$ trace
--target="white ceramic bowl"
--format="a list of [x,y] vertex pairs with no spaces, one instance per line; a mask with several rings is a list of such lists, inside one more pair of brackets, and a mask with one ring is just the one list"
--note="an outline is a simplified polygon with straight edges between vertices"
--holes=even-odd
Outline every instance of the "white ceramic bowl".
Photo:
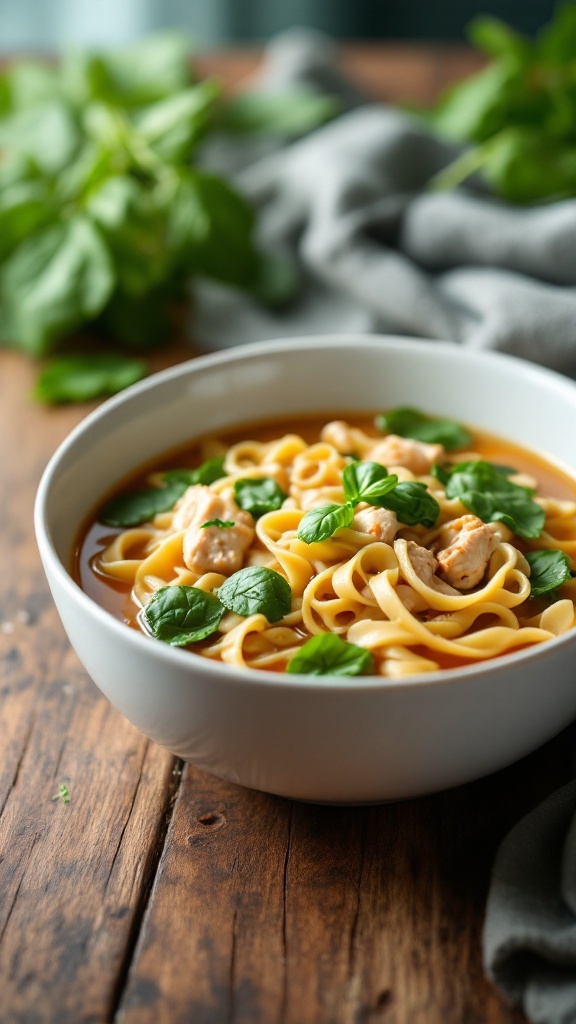
[[367,802],[409,797],[461,784],[494,771],[527,754],[562,729],[576,714],[576,630],[526,651],[462,669],[393,681],[367,677],[335,680],[242,671],[170,647],[129,629],[85,595],[69,575],[72,546],[81,524],[109,488],[142,463],[201,434],[251,421],[313,411],[335,415],[409,404],[443,414],[547,453],[566,468],[574,467],[576,427],[576,385],[555,374],[516,359],[435,342],[373,336],[298,338],[254,345],[196,359],[145,380],[105,403],[73,431],[49,462],[38,491],[35,518],[39,548],[52,593],[70,641],[90,675],[113,704],[146,735],[194,765],[240,784],[289,797],[326,802]]

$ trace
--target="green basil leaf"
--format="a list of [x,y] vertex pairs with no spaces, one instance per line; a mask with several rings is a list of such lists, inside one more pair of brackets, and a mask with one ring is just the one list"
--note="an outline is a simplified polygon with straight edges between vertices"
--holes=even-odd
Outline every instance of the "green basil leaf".
[[530,582],[532,596],[539,596],[547,593],[550,594],[574,575],[570,568],[570,560],[567,554],[557,549],[544,549],[527,552],[525,556],[531,567]]
[[107,525],[118,527],[126,527],[138,525],[151,519],[157,514],[171,510],[189,486],[199,484],[208,485],[224,475],[224,456],[207,460],[195,469],[174,469],[165,471],[163,475],[164,486],[150,488],[138,491],[121,493],[105,504],[98,516],[99,520]]
[[183,221],[187,217],[181,205],[179,220],[182,249],[179,258],[186,268],[186,275],[198,274],[241,287],[251,287],[256,284],[259,270],[259,255],[254,243],[253,232],[255,221],[254,209],[225,182],[214,175],[191,168],[180,172],[181,188],[180,202],[188,211],[188,222],[192,229],[186,241]]
[[343,472],[343,484],[345,496],[348,502],[355,505],[362,501],[371,504],[376,504],[376,499],[386,494],[394,488],[398,482],[398,478],[395,474],[389,475],[385,467],[377,463],[369,461],[355,461],[346,466]]
[[97,55],[69,54],[64,57],[62,73],[72,98],[80,94],[85,101],[90,97],[98,98],[117,106],[132,108],[155,102],[163,97],[171,95],[187,86],[192,78],[190,62],[190,41],[183,32],[163,32],[147,36],[130,46]]
[[175,469],[169,470],[164,473],[164,480],[169,484],[176,482],[184,483],[186,487],[199,484],[207,486],[226,475],[224,467],[225,456],[205,460],[199,467],[192,469]]
[[286,669],[287,673],[321,676],[332,676],[345,677],[368,674],[373,670],[374,660],[371,652],[356,645],[345,641],[336,634],[324,633],[310,638],[289,661]]
[[49,199],[49,191],[45,183],[32,179],[18,181],[4,189],[0,181],[0,261],[5,259],[18,243],[50,220],[54,214]]
[[164,587],[156,592],[146,607],[143,614],[146,624],[154,637],[173,646],[184,646],[202,640],[217,630],[225,610],[223,606],[215,596],[192,586],[173,585]]
[[28,237],[17,247],[3,266],[0,275],[0,304],[4,305],[16,335],[13,340],[35,356],[48,353],[57,337],[78,327],[84,320],[94,318],[104,307],[114,289],[115,273],[108,249],[98,229],[88,218],[79,216],[68,221],[61,221]]
[[480,460],[457,465],[452,469],[446,487],[446,497],[451,498],[459,498],[464,505],[484,522],[503,521],[520,537],[531,539],[537,538],[542,531],[545,519],[545,511],[532,499],[530,490],[513,484],[508,478],[508,468]]
[[377,427],[381,432],[391,433],[429,443],[440,443],[447,450],[451,450],[464,447],[471,443],[471,435],[463,426],[451,420],[432,417],[410,407],[399,407],[389,412],[378,416],[376,421]]
[[135,120],[136,130],[150,147],[165,161],[178,163],[186,160],[206,129],[212,110],[221,89],[214,80],[207,80],[202,83],[173,94],[144,109]]
[[394,490],[377,500],[375,504],[395,512],[399,521],[410,526],[421,524],[429,528],[433,527],[437,522],[440,512],[440,506],[424,483],[414,481],[398,482]]
[[110,176],[90,194],[86,209],[98,225],[113,256],[117,274],[117,284],[123,294],[139,298],[162,284],[169,270],[171,254],[166,245],[166,227],[164,214],[156,202],[153,192],[148,185],[126,174]]
[[153,488],[137,491],[123,493],[109,500],[98,513],[98,520],[106,525],[117,527],[132,527],[151,520],[157,514],[171,510],[187,488],[187,484],[175,480],[166,486]]
[[200,528],[203,529],[210,527],[217,527],[221,529],[232,527],[235,525],[233,520],[224,521],[218,518],[217,518],[204,522]]
[[266,567],[252,566],[236,572],[224,582],[218,591],[218,598],[226,608],[243,616],[262,614],[272,623],[278,621],[290,612],[292,598],[291,589],[286,579],[277,572]]
[[235,499],[240,508],[250,513],[255,519],[268,512],[280,509],[287,496],[273,478],[269,477],[261,478],[244,478],[235,481],[234,488]]
[[317,507],[306,512],[300,523],[297,535],[299,539],[304,541],[308,544],[325,540],[329,538],[341,528],[350,526],[354,517],[354,509],[352,503],[338,504],[334,503]]
[[232,97],[223,104],[220,114],[220,126],[226,131],[237,133],[260,133],[279,136],[291,136],[303,134],[317,127],[340,113],[340,105],[336,99],[308,89],[292,89],[284,92],[278,91],[244,92]]
[[144,361],[119,355],[118,354],[73,355],[54,358],[48,362],[37,379],[35,390],[35,397],[44,403],[51,404],[86,401],[100,397],[114,394],[134,383],[146,375],[148,367]]
[[57,175],[68,165],[75,155],[80,142],[80,135],[70,111],[65,104],[52,100],[21,109],[7,118],[0,119],[0,149],[32,158],[46,175]]

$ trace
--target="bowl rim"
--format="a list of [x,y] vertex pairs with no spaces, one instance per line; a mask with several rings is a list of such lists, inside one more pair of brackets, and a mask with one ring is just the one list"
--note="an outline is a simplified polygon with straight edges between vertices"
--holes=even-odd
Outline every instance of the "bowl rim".
[[338,334],[306,335],[254,342],[199,355],[154,373],[107,399],[83,418],[60,443],[50,458],[41,476],[34,503],[34,528],[41,557],[70,599],[100,624],[139,652],[182,669],[195,667],[222,683],[269,689],[272,684],[310,692],[364,692],[443,687],[469,682],[498,670],[505,672],[546,657],[563,646],[570,646],[576,642],[576,626],[565,633],[542,643],[456,668],[393,678],[370,675],[350,676],[319,676],[274,672],[263,669],[248,670],[197,656],[190,658],[190,651],[159,642],[128,627],[89,596],[74,579],[56,552],[46,521],[46,509],[54,479],[61,462],[76,443],[113,412],[149,391],[174,379],[245,359],[313,348],[338,349],[360,344],[372,349],[407,347],[429,353],[432,345],[434,351],[479,363],[492,362],[510,365],[529,378],[547,379],[548,383],[564,392],[576,403],[576,382],[556,371],[513,355],[492,350],[471,349],[454,342],[406,335],[344,333]]

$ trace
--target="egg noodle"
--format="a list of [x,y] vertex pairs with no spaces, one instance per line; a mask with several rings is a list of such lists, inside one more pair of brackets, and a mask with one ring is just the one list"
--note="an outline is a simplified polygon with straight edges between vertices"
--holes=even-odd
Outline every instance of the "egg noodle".
[[[169,511],[159,513],[140,525],[123,529],[94,561],[95,572],[129,586],[141,616],[155,594],[166,586],[192,587],[216,595],[228,574],[197,565],[188,550],[192,530],[199,534],[186,511],[197,492],[223,501],[229,522],[200,523],[222,548],[233,535],[238,514],[234,488],[237,481],[273,479],[283,493],[281,506],[252,520],[249,544],[241,556],[241,565],[266,567],[279,573],[290,585],[291,609],[274,624],[261,613],[242,615],[226,610],[216,631],[191,649],[205,657],[248,668],[282,671],[309,638],[327,632],[372,653],[372,674],[394,678],[484,660],[556,637],[575,626],[576,579],[571,574],[546,598],[531,598],[531,566],[526,554],[547,549],[563,552],[572,571],[576,558],[576,502],[538,495],[535,481],[518,474],[510,478],[522,487],[534,489],[534,500],[545,514],[544,526],[537,539],[520,540],[504,521],[482,524],[457,497],[447,497],[445,483],[432,472],[432,462],[444,459],[444,465],[480,458],[473,452],[446,453],[442,448],[410,442],[404,465],[390,448],[386,462],[376,447],[383,441],[341,420],[324,425],[318,441],[311,444],[292,432],[271,441],[241,441],[224,450],[223,476],[208,484],[189,488]],[[389,511],[386,524],[377,503],[358,502],[352,521],[324,539],[308,542],[298,535],[306,512],[333,503],[345,504],[343,473],[351,463],[351,452],[358,459],[381,463],[402,482],[422,483],[438,504],[439,514],[433,525],[405,525]],[[459,558],[467,530],[483,534],[484,551],[473,587],[447,575],[435,558],[441,549],[455,550]],[[218,442],[204,442],[203,455],[219,453]],[[416,465],[412,454],[428,456],[430,465]],[[148,475],[149,485],[159,485],[158,473]],[[428,449],[439,449],[432,458]]]

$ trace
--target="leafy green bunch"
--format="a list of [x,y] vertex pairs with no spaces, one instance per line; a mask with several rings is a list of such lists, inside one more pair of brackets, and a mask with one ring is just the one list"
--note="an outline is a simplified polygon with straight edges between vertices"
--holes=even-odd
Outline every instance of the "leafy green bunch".
[[472,20],[469,30],[471,41],[491,59],[485,68],[449,89],[427,117],[431,126],[448,138],[470,142],[474,145],[436,176],[434,186],[440,188],[452,188],[479,171],[496,193],[512,203],[527,203],[576,196],[576,3],[565,3],[557,7],[553,19],[531,40],[495,18],[486,16]]
[[[246,93],[226,101],[216,80],[196,80],[190,65],[187,40],[176,34],[149,38],[128,51],[67,56],[55,66],[29,61],[14,62],[0,78],[0,340],[41,358],[53,353],[70,334],[87,325],[125,350],[146,351],[171,337],[169,310],[183,297],[186,281],[201,274],[272,300],[270,257],[263,259],[254,242],[254,210],[226,181],[194,164],[200,144],[209,132],[274,132],[285,135],[302,133],[335,113],[333,102],[310,92],[262,96]],[[109,353],[100,358],[70,356],[50,368],[40,381],[39,396],[46,400],[82,399],[121,388],[145,372],[145,364]]]

